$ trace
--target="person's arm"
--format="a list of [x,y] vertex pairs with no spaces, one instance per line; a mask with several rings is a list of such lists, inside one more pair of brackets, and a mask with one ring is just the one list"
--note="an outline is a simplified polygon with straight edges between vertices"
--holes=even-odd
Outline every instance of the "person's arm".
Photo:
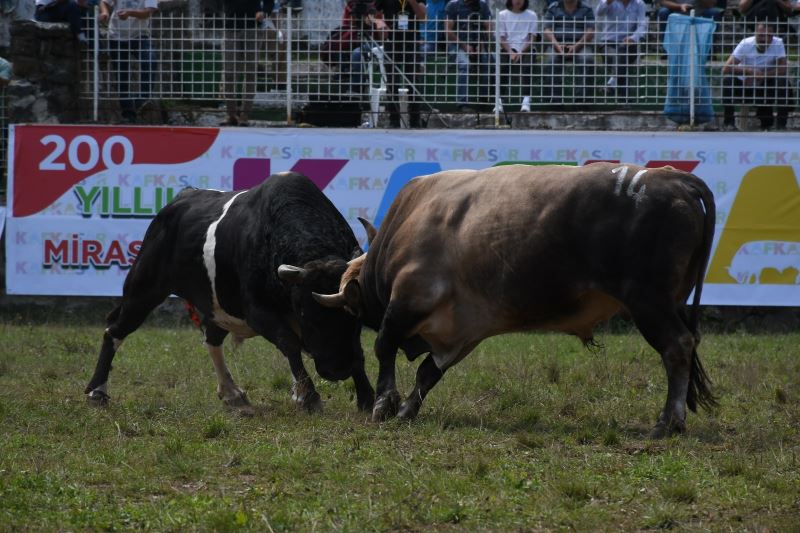
[[407,0],[409,5],[413,11],[417,21],[421,22],[425,20],[427,16],[426,5],[416,0]]
[[732,54],[728,59],[723,67],[722,72],[725,75],[733,75],[751,77],[756,74],[756,69],[746,66],[741,63],[741,60]]
[[788,70],[787,58],[785,56],[777,58],[775,65],[767,68],[763,70],[765,77],[786,77]]
[[149,19],[156,10],[156,8],[152,7],[143,7],[145,8],[135,9],[119,10],[118,15],[121,20],[125,20],[130,17],[142,20]]
[[508,37],[505,12],[501,12],[498,16],[497,21],[500,45],[503,50],[510,55],[513,54],[513,50],[509,44]]
[[459,49],[463,50],[464,52],[471,53],[473,48],[467,43],[460,42],[459,38],[455,29],[455,20],[452,18],[447,18],[445,21],[445,31],[447,39],[450,42],[457,45]]
[[104,0],[99,3],[100,13],[99,22],[104,24],[107,23],[110,17],[111,11],[107,2]]
[[598,18],[606,16],[607,12],[608,12],[611,5],[613,4],[614,0],[603,0],[598,3],[596,10],[596,17]]
[[689,13],[692,7],[689,4],[677,2],[669,0],[661,0],[661,6],[667,8],[671,11],[687,14]]
[[753,2],[753,0],[740,0],[739,4],[737,8],[740,14],[744,15],[751,9]]
[[625,42],[637,43],[646,35],[647,29],[647,19],[644,3],[637,3],[638,7],[636,17],[636,27],[633,34],[625,38]]
[[582,49],[588,43],[592,42],[594,35],[594,22],[593,13],[590,9],[588,13],[592,16],[585,19],[586,29],[579,40],[573,45],[569,47],[571,53],[576,53]]

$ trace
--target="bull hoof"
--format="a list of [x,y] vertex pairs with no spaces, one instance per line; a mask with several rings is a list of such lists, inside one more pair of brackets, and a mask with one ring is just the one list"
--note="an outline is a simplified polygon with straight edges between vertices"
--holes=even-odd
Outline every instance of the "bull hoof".
[[251,405],[244,390],[239,392],[241,393],[231,396],[222,398],[223,402],[227,407],[234,408],[239,409],[237,408],[250,407]]
[[318,392],[314,391],[312,393],[308,394],[301,399],[297,400],[297,404],[309,413],[322,413],[323,409],[323,403],[320,396]]
[[394,390],[378,397],[375,402],[372,413],[372,422],[382,422],[396,415],[401,401],[400,394],[395,390]]
[[93,407],[106,407],[110,400],[110,396],[104,392],[100,390],[91,390],[86,396],[87,404]]
[[681,434],[685,432],[685,423],[673,423],[669,424],[662,421],[658,421],[648,434],[648,438],[654,440],[658,440],[666,438],[676,434]]
[[400,407],[397,417],[402,420],[406,420],[409,421],[415,419],[419,411],[419,406],[411,402],[405,401]]
[[357,398],[357,404],[359,411],[368,413],[372,411],[375,403],[374,394],[375,393],[371,393],[364,398],[360,397]]

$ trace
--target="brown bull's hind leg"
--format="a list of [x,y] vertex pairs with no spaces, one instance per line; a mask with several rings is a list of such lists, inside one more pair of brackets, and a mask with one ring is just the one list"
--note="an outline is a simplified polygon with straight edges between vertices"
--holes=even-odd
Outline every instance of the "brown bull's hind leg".
[[666,305],[662,307],[649,306],[644,309],[632,310],[634,321],[645,338],[661,355],[668,382],[668,392],[665,404],[656,424],[649,434],[650,438],[662,438],[674,433],[681,433],[685,432],[686,405],[693,351],[696,343],[695,337],[686,326],[672,305]]

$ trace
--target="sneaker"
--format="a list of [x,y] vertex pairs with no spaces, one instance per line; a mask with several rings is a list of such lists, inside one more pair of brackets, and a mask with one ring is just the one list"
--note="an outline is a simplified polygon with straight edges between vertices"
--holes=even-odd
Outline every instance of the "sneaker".
[[726,123],[722,125],[721,130],[724,131],[739,131],[735,124],[733,123]]
[[531,109],[530,104],[530,98],[531,97],[527,96],[523,98],[520,110],[522,112],[530,112]]
[[494,106],[492,112],[495,113],[503,113],[504,110],[503,107],[502,101],[500,101]]

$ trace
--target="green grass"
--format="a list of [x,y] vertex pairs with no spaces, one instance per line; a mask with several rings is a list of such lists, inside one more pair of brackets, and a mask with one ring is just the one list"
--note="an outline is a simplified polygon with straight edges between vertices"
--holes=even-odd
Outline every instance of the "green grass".
[[[146,327],[129,338],[116,358],[110,382],[111,405],[103,410],[86,406],[82,392],[94,366],[103,328],[97,326],[29,325],[17,320],[0,327],[0,531],[35,530],[302,530],[582,530],[657,529],[789,531],[799,526],[800,508],[800,335],[707,334],[699,351],[722,399],[718,412],[689,416],[687,436],[649,442],[645,437],[665,396],[665,380],[658,355],[635,333],[616,332],[600,335],[606,351],[590,354],[573,338],[555,335],[511,335],[488,340],[451,371],[430,394],[416,422],[372,424],[355,407],[352,384],[316,381],[326,410],[315,416],[297,410],[289,398],[288,364],[265,340],[248,340],[239,353],[226,355],[233,375],[259,409],[256,417],[244,418],[225,410],[216,397],[214,373],[198,332],[185,326]],[[416,364],[398,360],[400,391],[410,391]],[[369,354],[369,374],[376,374],[375,357]],[[375,335],[364,335],[364,347],[371,347]]]

